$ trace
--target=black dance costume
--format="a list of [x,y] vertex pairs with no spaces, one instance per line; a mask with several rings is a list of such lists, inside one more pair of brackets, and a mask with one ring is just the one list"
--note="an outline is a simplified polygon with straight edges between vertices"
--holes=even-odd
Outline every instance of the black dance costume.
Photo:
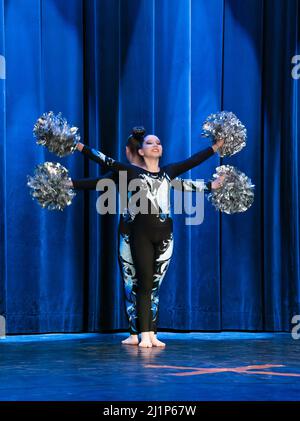
[[[131,224],[127,222],[125,217],[121,214],[118,229],[118,259],[124,287],[126,313],[129,324],[129,328],[130,334],[137,334],[137,320],[136,297],[137,285],[136,270],[133,261],[130,245],[130,238]],[[151,303],[153,330],[157,334],[157,323],[159,299],[159,290],[166,271],[161,272],[160,267],[161,260],[158,260],[158,264],[154,271],[153,286],[151,296]],[[74,189],[86,189],[95,190],[99,180],[106,179],[110,179],[118,183],[118,178],[117,173],[111,171],[97,178],[72,179]],[[198,191],[211,192],[211,182],[204,183],[199,181],[185,180],[177,177],[173,187],[178,190],[188,192]]]
[[[169,191],[170,182],[181,174],[200,164],[214,154],[214,150],[210,147],[181,162],[162,167],[159,172],[154,173],[133,165],[120,163],[91,148],[84,146],[82,152],[91,159],[110,168],[115,174],[106,175],[100,178],[111,178],[116,181],[118,171],[126,171],[128,184],[131,180],[139,178],[149,204],[149,210],[154,209],[155,213],[143,214],[139,213],[135,214],[133,208],[128,207],[128,213],[121,217],[119,225],[119,261],[125,288],[126,310],[129,321],[131,335],[145,331],[157,331],[157,320],[159,296],[159,289],[170,262],[173,248],[173,222],[170,216]],[[185,181],[178,179],[174,187],[186,191],[210,191],[212,183]],[[73,180],[74,188],[95,188],[98,179],[88,179],[83,187],[84,180]]]

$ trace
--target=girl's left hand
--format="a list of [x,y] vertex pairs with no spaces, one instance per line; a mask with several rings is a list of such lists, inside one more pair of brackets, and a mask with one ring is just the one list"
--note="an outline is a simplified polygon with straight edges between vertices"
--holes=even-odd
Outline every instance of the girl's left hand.
[[224,139],[220,138],[212,145],[212,147],[214,151],[215,152],[222,147],[224,143]]
[[218,149],[222,147],[224,143],[224,139],[220,138],[216,141],[216,144],[218,148]]

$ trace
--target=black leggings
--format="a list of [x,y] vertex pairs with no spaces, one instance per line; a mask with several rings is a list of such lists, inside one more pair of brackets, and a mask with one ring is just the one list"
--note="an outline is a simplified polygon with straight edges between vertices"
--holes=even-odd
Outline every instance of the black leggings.
[[137,280],[137,311],[139,330],[141,332],[154,331],[153,316],[151,306],[151,294],[155,294],[155,288],[156,276],[160,278],[165,275],[170,262],[173,249],[173,222],[170,217],[161,223],[156,216],[148,215],[137,215],[132,225],[130,240],[130,245],[133,259],[136,270]]

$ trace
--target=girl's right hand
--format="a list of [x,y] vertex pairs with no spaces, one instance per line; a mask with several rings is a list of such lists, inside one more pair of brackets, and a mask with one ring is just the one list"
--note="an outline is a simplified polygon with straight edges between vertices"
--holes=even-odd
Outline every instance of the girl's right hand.
[[76,146],[77,149],[81,152],[84,146],[85,145],[80,142],[78,142]]
[[68,180],[67,182],[66,180],[66,185],[67,187],[73,189],[71,188],[75,188],[74,187],[72,180]]

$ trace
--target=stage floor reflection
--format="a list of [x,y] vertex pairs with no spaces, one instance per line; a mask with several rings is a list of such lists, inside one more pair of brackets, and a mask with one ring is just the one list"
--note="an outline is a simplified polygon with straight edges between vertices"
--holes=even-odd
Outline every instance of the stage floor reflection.
[[9,336],[0,341],[0,401],[43,401],[48,400],[73,401],[117,401],[124,400],[161,401],[165,400],[180,401],[293,400],[300,400],[300,340],[294,340],[289,333],[251,333],[223,332],[221,333],[160,333],[159,338],[167,343],[166,348],[151,348],[143,349],[136,346],[121,345],[121,340],[128,336],[124,333],[106,334],[62,334]]

